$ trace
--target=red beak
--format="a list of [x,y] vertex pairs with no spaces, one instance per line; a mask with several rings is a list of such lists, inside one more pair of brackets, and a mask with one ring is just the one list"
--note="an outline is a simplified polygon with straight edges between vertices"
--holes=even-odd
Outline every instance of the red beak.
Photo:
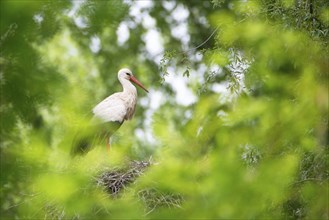
[[133,76],[131,76],[130,79],[130,81],[134,82],[136,84],[148,93],[149,92],[137,79]]

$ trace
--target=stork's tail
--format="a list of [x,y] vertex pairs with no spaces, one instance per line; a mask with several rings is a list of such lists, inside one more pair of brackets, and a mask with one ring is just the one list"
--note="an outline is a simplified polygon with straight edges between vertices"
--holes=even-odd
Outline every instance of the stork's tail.
[[113,123],[108,123],[88,128],[90,129],[85,129],[85,131],[78,132],[75,136],[72,142],[71,152],[71,156],[82,155],[84,155],[89,152],[92,148],[98,144],[103,144],[103,146],[106,142],[108,150],[110,147],[110,138],[115,131],[121,126],[123,122],[111,122]]
[[85,155],[86,154],[91,150],[98,144],[105,143],[108,134],[105,132],[93,130],[93,128],[89,128],[88,131],[85,131],[77,133],[74,138],[72,142],[71,152],[71,156],[81,155]]
[[84,137],[78,137],[78,135],[76,135],[77,137],[73,141],[71,151],[70,153],[72,157],[73,157],[77,155],[84,155],[90,151],[92,147],[92,143],[91,142],[88,138]]

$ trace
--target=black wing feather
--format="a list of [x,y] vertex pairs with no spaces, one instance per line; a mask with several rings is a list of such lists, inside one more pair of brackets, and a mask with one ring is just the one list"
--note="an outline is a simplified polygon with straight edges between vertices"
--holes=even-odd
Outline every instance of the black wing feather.
[[111,122],[101,123],[96,125],[92,125],[87,128],[83,129],[83,131],[79,131],[75,136],[72,143],[71,154],[73,156],[80,155],[84,155],[90,151],[93,147],[99,144],[105,144],[113,134],[117,130],[118,130],[123,123],[123,120],[122,122],[114,121],[116,122]]

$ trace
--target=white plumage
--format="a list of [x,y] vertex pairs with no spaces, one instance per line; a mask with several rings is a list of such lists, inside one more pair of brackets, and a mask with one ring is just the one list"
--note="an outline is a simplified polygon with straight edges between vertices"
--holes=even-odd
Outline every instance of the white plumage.
[[131,81],[135,83],[148,92],[140,82],[134,77],[129,69],[125,68],[118,71],[118,78],[123,87],[123,91],[114,94],[108,97],[94,107],[93,111],[94,117],[103,122],[113,122],[113,121],[122,123],[125,120],[130,120],[134,114],[137,101],[137,91],[135,87],[131,82]]
[[125,120],[130,120],[134,114],[137,101],[137,91],[135,87],[131,82],[135,83],[147,92],[149,91],[135,78],[130,70],[125,68],[118,71],[118,78],[123,88],[122,92],[115,93],[108,97],[98,104],[93,108],[93,127],[80,132],[74,140],[73,143],[72,152],[71,150],[72,155],[83,154],[89,151],[97,142],[101,142],[104,140],[108,140],[107,142],[108,150],[110,147],[110,141],[109,139],[114,132],[120,127]]
[[120,93],[115,93],[107,98],[97,105],[95,106],[93,110],[94,116],[96,118],[102,122],[107,122],[116,121],[121,122],[126,118],[128,106],[127,106],[125,101],[121,98],[122,94]]

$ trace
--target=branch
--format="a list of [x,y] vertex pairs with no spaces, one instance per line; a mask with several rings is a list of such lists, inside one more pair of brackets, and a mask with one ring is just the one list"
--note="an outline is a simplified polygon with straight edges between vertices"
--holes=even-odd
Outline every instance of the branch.
[[[189,49],[185,51],[178,52],[177,54],[183,54],[188,53],[197,49],[201,47],[209,41],[217,31],[219,27],[217,27],[217,28],[213,30],[213,32],[208,36],[209,37],[197,46]],[[156,57],[163,54],[162,53],[162,52],[161,52],[157,54],[152,57]]]
[[306,182],[312,182],[312,181],[316,182],[320,182],[324,181],[324,179],[310,178],[306,179],[304,179],[299,181],[293,182],[295,183],[290,184],[290,186],[296,185]]
[[207,39],[197,46],[186,51],[187,52],[181,52],[184,53],[188,53],[190,51],[195,50],[199,48],[208,42],[217,31],[219,27],[217,27],[210,35]]

